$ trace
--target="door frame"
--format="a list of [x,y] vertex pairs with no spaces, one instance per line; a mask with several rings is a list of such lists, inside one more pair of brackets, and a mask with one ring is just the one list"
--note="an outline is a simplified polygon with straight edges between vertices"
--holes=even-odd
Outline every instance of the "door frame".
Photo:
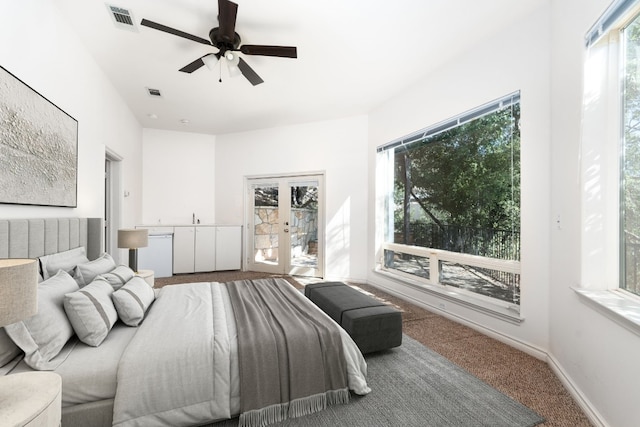
[[[263,175],[252,175],[244,176],[244,186],[243,190],[244,198],[244,224],[245,228],[243,250],[243,271],[249,271],[252,255],[253,257],[253,212],[249,212],[253,202],[251,199],[251,185],[259,181],[267,182],[300,180],[317,179],[318,183],[318,233],[317,237],[318,241],[317,256],[317,274],[310,277],[324,277],[325,273],[325,234],[326,230],[325,211],[325,186],[326,176],[325,171],[310,171],[308,172],[275,174]],[[291,272],[290,260],[290,239],[287,237],[287,244],[285,250],[279,253],[279,260],[278,267],[273,269],[265,269],[265,272],[277,274],[296,274]],[[281,229],[285,227],[281,216],[281,221],[280,225]],[[282,246],[279,241],[279,251]]]
[[118,250],[117,243],[117,231],[121,226],[122,211],[123,207],[122,198],[122,165],[123,157],[108,147],[105,147],[105,169],[104,208],[103,217],[104,225],[104,246],[103,251],[108,253],[119,263],[125,263],[125,260],[120,257],[121,251]]

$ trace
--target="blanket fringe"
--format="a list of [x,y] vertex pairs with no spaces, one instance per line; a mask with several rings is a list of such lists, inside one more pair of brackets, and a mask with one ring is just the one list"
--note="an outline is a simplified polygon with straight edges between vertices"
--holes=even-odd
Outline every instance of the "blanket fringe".
[[349,390],[346,388],[338,390],[330,390],[326,392],[292,400],[286,403],[271,405],[267,407],[253,410],[242,413],[239,418],[239,427],[263,427],[275,423],[283,421],[286,419],[300,417],[324,410],[327,406],[348,403],[350,395]]

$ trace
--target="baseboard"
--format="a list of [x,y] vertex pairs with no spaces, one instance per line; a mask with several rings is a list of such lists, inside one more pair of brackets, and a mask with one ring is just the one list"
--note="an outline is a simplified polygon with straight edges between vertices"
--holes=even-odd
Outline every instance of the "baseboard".
[[368,281],[366,283],[372,286],[397,297],[456,322],[464,325],[530,355],[546,362],[552,371],[561,382],[565,388],[585,414],[594,427],[610,427],[604,420],[601,415],[573,382],[556,359],[549,353],[535,346],[520,341],[479,324],[453,314],[449,312],[442,311],[435,306],[420,300],[397,289],[387,287],[381,284]]
[[600,414],[572,381],[559,363],[550,353],[547,357],[547,363],[552,371],[561,382],[565,388],[580,407],[594,427],[609,427]]
[[547,353],[543,350],[530,344],[516,340],[511,337],[478,323],[457,315],[448,311],[442,310],[437,306],[416,298],[413,296],[405,293],[398,289],[388,287],[378,283],[367,281],[368,284],[385,292],[403,299],[415,305],[442,316],[456,322],[464,325],[481,333],[526,353],[540,360],[546,361],[547,357]]

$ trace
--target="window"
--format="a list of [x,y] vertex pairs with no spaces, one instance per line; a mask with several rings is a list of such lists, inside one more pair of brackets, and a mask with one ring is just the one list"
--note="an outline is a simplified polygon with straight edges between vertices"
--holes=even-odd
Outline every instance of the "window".
[[519,129],[520,109],[520,92],[507,96],[378,148],[380,162],[387,165],[385,171],[388,190],[386,194],[387,214],[383,260],[380,265],[385,271],[426,284],[453,287],[458,291],[501,301],[517,306],[520,302],[520,133]]
[[621,115],[623,135],[621,162],[621,243],[623,256],[620,257],[621,267],[621,288],[640,296],[640,17],[636,16],[622,31],[623,49],[623,70],[624,84],[622,89],[623,111]]
[[582,214],[581,241],[581,284],[575,290],[584,302],[640,336],[640,302],[638,240],[640,228],[640,135],[637,128],[640,123],[639,66],[640,43],[639,39],[640,13],[640,0],[615,0],[587,33],[585,39],[587,50],[585,62],[581,148]]

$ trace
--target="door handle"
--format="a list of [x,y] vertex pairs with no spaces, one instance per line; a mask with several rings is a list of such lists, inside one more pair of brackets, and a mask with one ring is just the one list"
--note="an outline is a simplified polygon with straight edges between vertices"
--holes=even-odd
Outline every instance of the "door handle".
[[289,232],[289,229],[285,228],[284,231],[285,232]]

